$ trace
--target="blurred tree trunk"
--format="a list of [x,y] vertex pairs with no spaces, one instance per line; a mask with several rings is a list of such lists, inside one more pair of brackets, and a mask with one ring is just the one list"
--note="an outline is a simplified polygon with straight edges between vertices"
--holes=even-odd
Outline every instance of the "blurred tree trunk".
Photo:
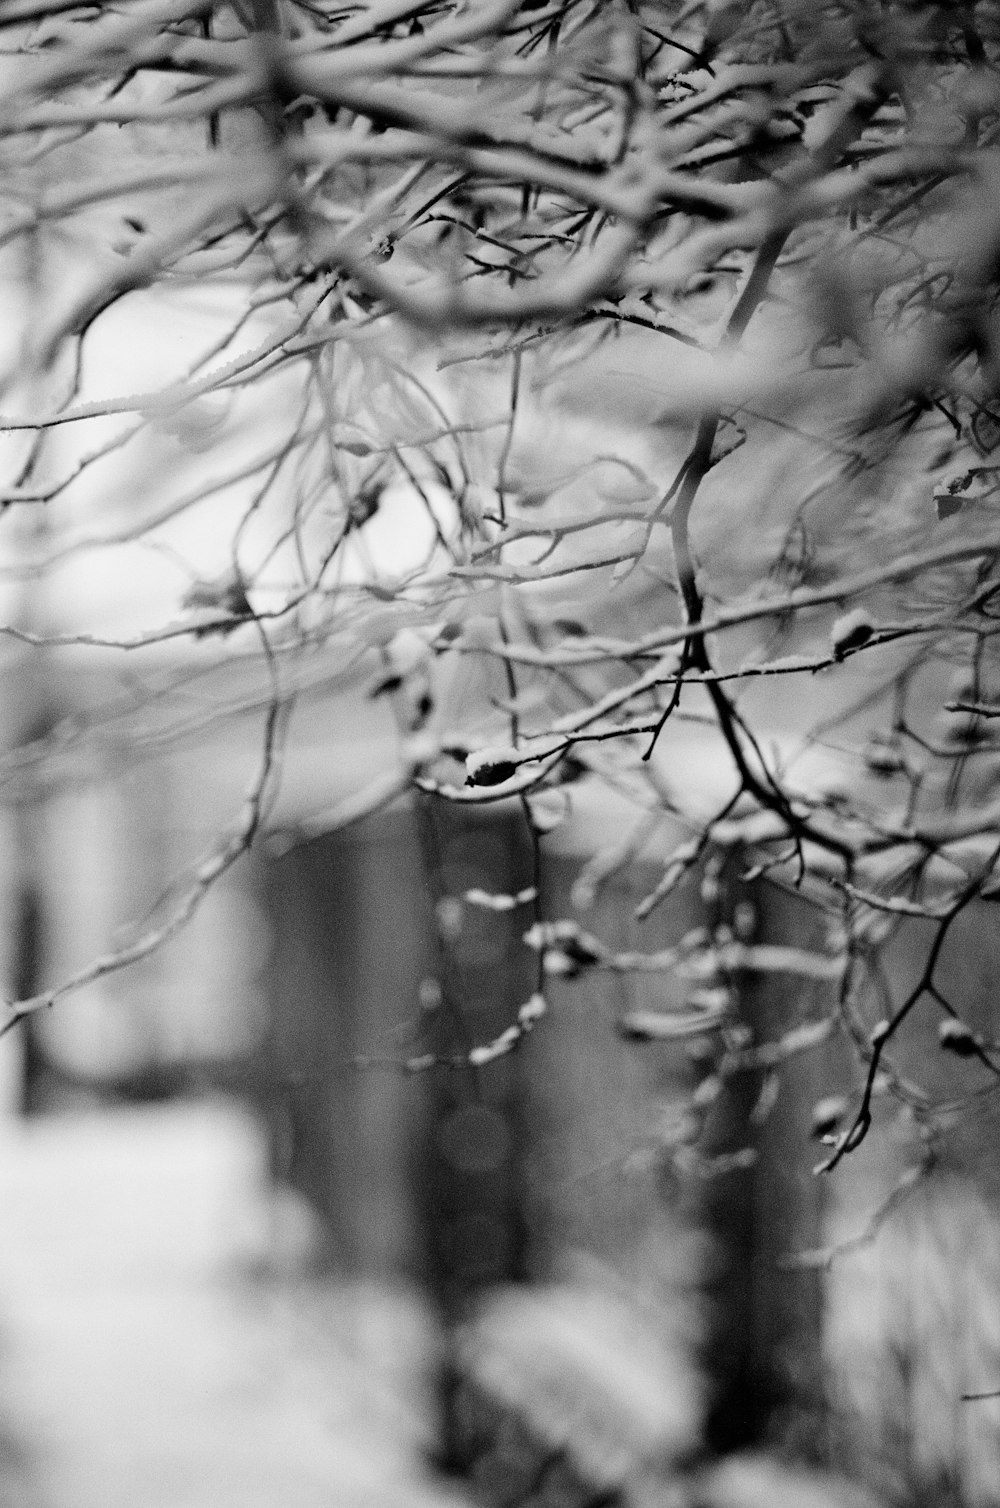
[[[26,767],[12,807],[13,852],[11,909],[13,925],[13,939],[10,964],[12,999],[31,999],[43,990],[48,919],[45,876],[46,856],[46,791],[36,769]],[[12,714],[10,724],[18,751],[47,738],[59,720],[47,652],[24,645],[17,654],[9,692]],[[45,1051],[42,1020],[38,1014],[30,1014],[18,1026],[22,1036],[20,1113],[34,1115],[47,1106],[53,1082]],[[26,633],[39,635],[45,630],[44,579],[28,578],[22,583],[16,621]],[[45,508],[39,509],[27,532],[32,550],[43,553],[50,535]]]
[[[11,990],[15,1000],[29,999],[40,991],[45,941],[45,904],[42,879],[39,866],[38,813],[33,802],[17,806],[14,818],[16,865],[15,893],[12,899],[13,941],[11,968]],[[26,1116],[36,1114],[45,1107],[47,1099],[47,1069],[39,1018],[33,1015],[26,1018],[19,1027],[22,1039],[19,1112]]]
[[[811,1170],[818,1159],[816,1142],[811,1139],[813,1106],[830,1084],[832,1049],[790,1058],[778,1073],[754,1067],[734,1073],[714,1107],[706,1128],[705,1154],[719,1160],[715,1174],[706,1174],[697,1202],[711,1240],[704,1289],[708,1302],[704,1357],[709,1385],[708,1444],[721,1451],[766,1444],[786,1449],[799,1459],[822,1460],[826,1447],[826,1393],[823,1352],[823,1275],[817,1268],[788,1265],[789,1256],[823,1246],[824,1184]],[[793,1026],[830,1010],[829,986],[778,974],[745,972],[738,981],[739,1016],[748,1033],[748,1045],[775,1041]],[[815,914],[794,896],[759,882],[750,889],[730,881],[730,904],[753,905],[755,941],[817,946]]]

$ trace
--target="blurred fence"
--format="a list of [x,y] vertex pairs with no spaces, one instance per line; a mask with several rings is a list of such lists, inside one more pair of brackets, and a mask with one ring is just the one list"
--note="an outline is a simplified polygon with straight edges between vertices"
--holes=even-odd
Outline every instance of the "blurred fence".
[[[817,1244],[820,1207],[807,1133],[817,1066],[804,1060],[788,1068],[786,1090],[767,1116],[753,1116],[767,1075],[748,1072],[709,1118],[709,1148],[729,1160],[728,1171],[681,1180],[671,1158],[672,1133],[705,1064],[681,1044],[630,1041],[622,1025],[638,1013],[680,1001],[685,986],[672,975],[583,974],[575,980],[548,979],[549,1013],[525,1049],[479,1071],[410,1075],[387,1067],[357,1069],[355,1059],[404,1059],[427,1047],[487,1042],[508,1026],[535,986],[533,955],[521,945],[531,911],[492,912],[459,903],[468,888],[515,893],[531,880],[520,812],[493,808],[469,816],[435,810],[433,833],[421,835],[413,811],[397,810],[296,848],[260,869],[261,897],[275,937],[269,970],[274,1026],[262,1052],[277,1172],[297,1185],[326,1214],[333,1262],[422,1278],[434,1288],[446,1317],[462,1318],[479,1294],[501,1282],[562,1281],[596,1265],[655,1322],[673,1355],[703,1364],[710,1434],[725,1446],[809,1433],[821,1397],[819,1277],[778,1265],[786,1250]],[[657,873],[653,865],[633,867],[604,888],[584,923],[614,949],[674,946],[701,918],[698,896],[688,887],[639,924],[635,906]],[[755,1030],[773,1036],[811,1008],[801,995],[758,984],[744,1003]],[[579,858],[555,852],[545,862],[545,915],[570,915]],[[428,893],[428,857],[437,892]]]
[[[407,1074],[351,1067],[354,1056],[407,1057],[420,1024],[440,1046],[456,1024],[426,1020],[446,996],[459,1003],[468,1045],[496,1036],[532,990],[532,959],[519,943],[530,916],[446,907],[447,962],[440,951],[441,905],[470,888],[515,892],[531,878],[518,815],[495,808],[472,819],[448,812],[434,839],[438,894],[428,892],[427,849],[410,811],[397,811],[295,849],[262,871],[263,897],[277,939],[270,972],[275,1036],[266,1046],[277,1167],[325,1210],[337,1259],[428,1280],[452,1320],[468,1312],[477,1295],[503,1282],[564,1283],[599,1268],[654,1324],[665,1348],[700,1364],[704,1433],[718,1449],[766,1443],[813,1462],[848,1461],[895,1500],[984,1505],[1000,1501],[1000,1403],[962,1401],[962,1393],[1000,1385],[998,1218],[988,1159],[961,1156],[961,1145],[984,1150],[982,1113],[959,1135],[949,1171],[928,1180],[871,1240],[830,1263],[796,1264],[787,1258],[852,1239],[891,1190],[904,1165],[899,1145],[876,1136],[831,1182],[813,1176],[812,1110],[819,1097],[853,1081],[849,1057],[836,1045],[737,1077],[706,1119],[701,1146],[718,1160],[676,1177],[677,1119],[707,1065],[681,1045],[628,1042],[617,1028],[625,1018],[673,997],[681,986],[670,976],[583,975],[547,983],[550,1012],[528,1046],[483,1073]],[[640,925],[633,911],[655,871],[640,866],[615,879],[580,920],[614,949],[667,947],[701,920],[697,893],[675,897]],[[741,1013],[755,1041],[770,1041],[829,1010],[831,984],[764,975],[742,980]],[[991,937],[972,916],[957,934],[946,983],[976,1027],[988,1021]],[[757,939],[817,945],[816,922],[809,908],[769,887],[733,891],[729,904],[753,902]],[[554,851],[546,862],[545,914],[570,915],[578,857]],[[907,923],[893,945],[899,985],[916,976],[926,938]],[[935,1062],[934,1023],[923,1022],[900,1041],[901,1062]],[[944,1063],[940,1090],[962,1065]]]
[[[327,1213],[335,1246],[350,1260],[430,1275],[443,1291],[557,1272],[566,1254],[583,1250],[637,1279],[653,1265],[650,1232],[663,1226],[664,1192],[654,1168],[658,1121],[692,1078],[684,1053],[623,1041],[615,1022],[646,1003],[652,991],[677,989],[665,975],[656,985],[606,975],[546,983],[551,1009],[528,1047],[480,1069],[407,1075],[403,1061],[426,1050],[446,1054],[490,1041],[506,1028],[536,986],[536,957],[522,945],[531,910],[495,912],[460,903],[465,890],[515,892],[531,882],[531,866],[519,813],[496,810],[435,818],[433,863],[438,894],[431,895],[417,823],[411,810],[396,811],[294,849],[260,868],[262,904],[271,919],[274,940],[269,969],[273,1026],[263,1050],[278,1168]],[[612,946],[636,945],[629,897],[616,885],[586,919]],[[546,913],[566,914],[576,863],[559,857],[546,865]],[[650,926],[644,943],[675,941],[692,922],[690,903],[681,900]],[[396,1245],[378,1247],[375,1231],[387,1203],[399,1211]]]

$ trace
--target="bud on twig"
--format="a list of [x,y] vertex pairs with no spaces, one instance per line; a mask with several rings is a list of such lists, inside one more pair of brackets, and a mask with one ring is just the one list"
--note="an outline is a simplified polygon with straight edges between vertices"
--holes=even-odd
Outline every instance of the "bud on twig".
[[837,619],[831,628],[830,641],[833,655],[836,660],[842,660],[849,652],[862,646],[870,640],[874,632],[874,626],[868,613],[862,609],[855,609]]
[[973,1033],[965,1023],[956,1019],[947,1019],[940,1023],[938,1031],[939,1044],[942,1049],[962,1058],[978,1056],[979,1046]]
[[841,1096],[827,1096],[818,1101],[813,1108],[811,1122],[813,1135],[822,1140],[835,1136],[839,1129],[848,1108],[846,1100]]
[[466,755],[466,785],[484,787],[499,785],[514,775],[522,761],[522,757],[514,747],[504,746],[495,746],[476,750]]

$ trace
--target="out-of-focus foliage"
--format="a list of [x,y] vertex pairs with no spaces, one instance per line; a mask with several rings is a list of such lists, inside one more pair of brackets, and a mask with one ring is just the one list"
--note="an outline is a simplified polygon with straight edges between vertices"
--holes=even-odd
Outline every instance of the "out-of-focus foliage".
[[[677,885],[707,873],[708,929],[668,954],[616,954],[568,919],[545,916],[538,892],[465,904],[530,905],[540,985],[501,1038],[471,1049],[482,1065],[518,1046],[544,1012],[547,975],[679,968],[692,985],[687,1006],[623,1024],[631,1036],[713,1040],[721,1079],[765,1047],[777,1063],[844,1030],[860,1063],[857,1087],[823,1129],[831,1166],[866,1136],[875,1097],[893,1093],[932,1134],[942,1089],[894,1066],[894,1045],[915,1008],[942,1014],[941,1054],[962,1060],[961,1094],[981,1095],[1000,1073],[991,1027],[966,1023],[936,973],[953,921],[1000,885],[1000,671],[994,651],[1000,413],[996,293],[1000,255],[1000,9],[992,3],[697,3],[384,0],[340,6],[325,0],[136,0],[104,7],[12,0],[0,16],[5,53],[0,243],[23,316],[4,376],[10,576],[32,582],[84,550],[177,549],[209,530],[212,561],[177,582],[174,610],[127,639],[74,623],[64,637],[128,648],[186,640],[262,672],[263,760],[237,832],[206,862],[171,920],[135,946],[153,948],[263,828],[285,701],[355,669],[392,705],[403,737],[400,774],[353,795],[339,816],[351,818],[411,788],[454,804],[519,799],[536,848],[581,790],[602,782],[637,809],[632,828],[592,856],[577,888],[582,903],[647,844],[664,859],[663,878],[638,909],[645,916]],[[763,942],[715,905],[712,875],[744,844],[754,872],[813,898],[826,923],[823,952]],[[829,1013],[808,1012],[783,1041],[749,1047],[732,1019],[733,982],[748,970],[832,981]],[[912,917],[934,926],[926,967],[899,992],[879,961]],[[146,349],[197,301],[206,334],[164,373]],[[15,1005],[12,1021],[54,996]]]

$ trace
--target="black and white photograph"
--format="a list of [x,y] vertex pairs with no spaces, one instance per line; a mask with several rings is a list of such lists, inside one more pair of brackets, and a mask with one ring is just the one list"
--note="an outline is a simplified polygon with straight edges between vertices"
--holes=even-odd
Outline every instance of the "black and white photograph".
[[0,1508],[1000,1508],[1000,4],[997,0],[0,0]]

